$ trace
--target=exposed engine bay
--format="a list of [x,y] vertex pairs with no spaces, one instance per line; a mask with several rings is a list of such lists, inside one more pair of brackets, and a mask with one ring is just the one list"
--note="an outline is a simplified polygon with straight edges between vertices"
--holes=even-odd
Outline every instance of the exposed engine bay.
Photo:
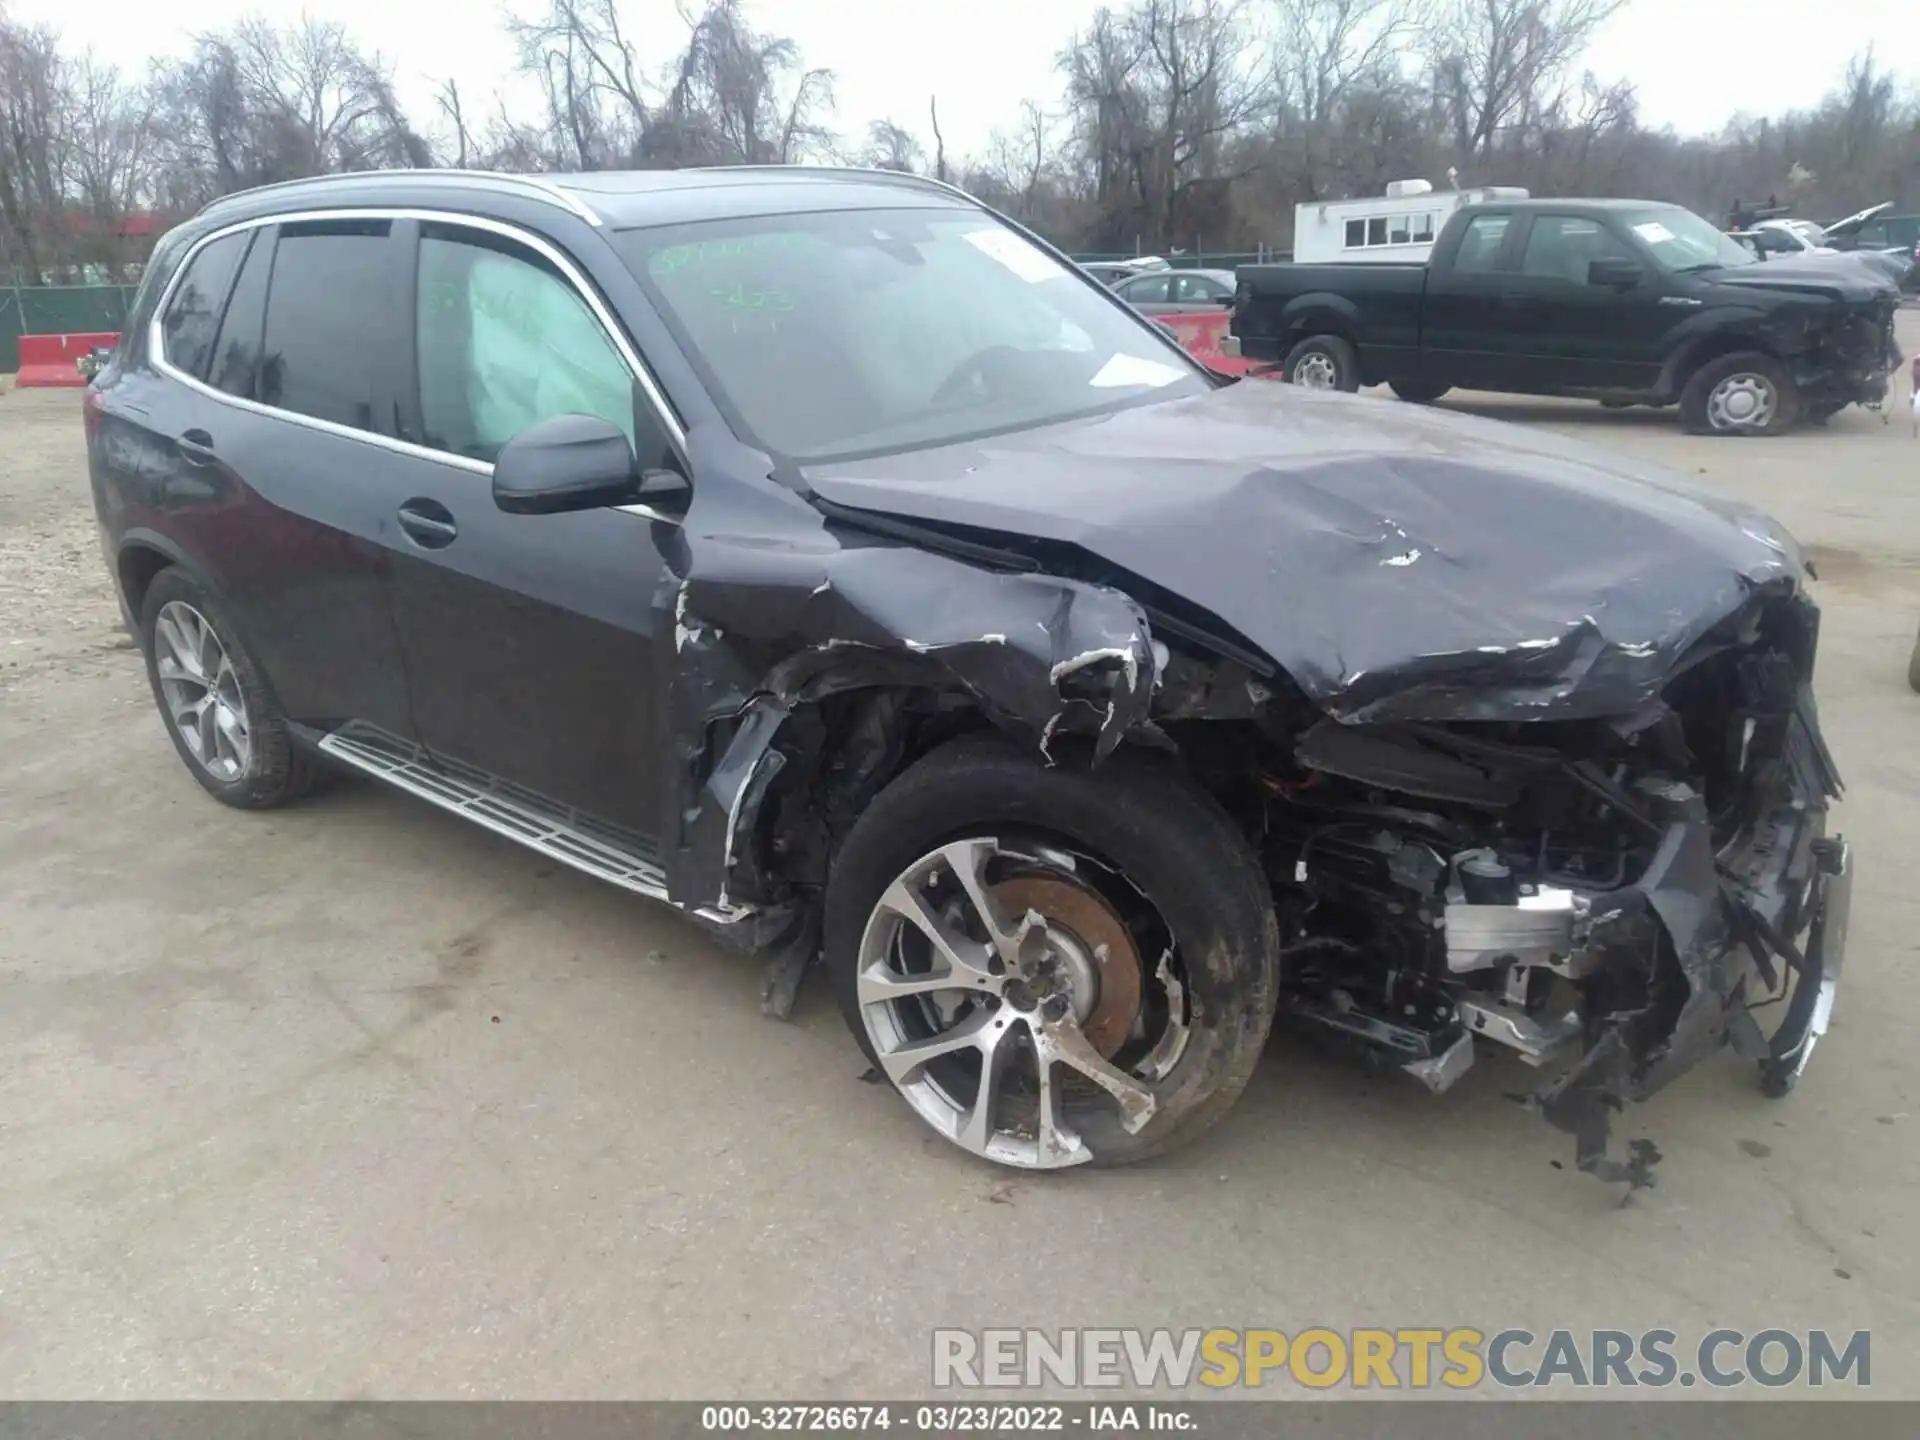
[[[993,729],[1049,770],[1159,765],[1203,790],[1233,820],[1259,901],[1271,897],[1278,1017],[1444,1091],[1474,1064],[1515,1055],[1535,1071],[1527,1102],[1575,1138],[1579,1169],[1632,1187],[1650,1183],[1658,1151],[1649,1140],[1610,1150],[1613,1115],[1729,1044],[1777,1095],[1795,1084],[1830,1013],[1850,905],[1850,854],[1826,823],[1841,782],[1821,737],[1811,688],[1819,622],[1801,549],[1770,517],[1648,466],[1493,422],[1274,386],[1239,385],[1087,422],[809,468],[794,477],[823,535],[807,547],[746,543],[743,517],[688,515],[686,579],[676,594],[676,728],[688,738],[665,859],[672,898],[724,917],[736,940],[779,947],[767,993],[790,998],[847,842],[895,777],[969,729]],[[1210,1044],[1245,1030],[1236,1010],[1201,1004],[1188,942],[1169,924],[1179,1004],[1153,937],[1130,946],[1143,1006]],[[924,982],[905,954],[878,959],[882,986]],[[966,1100],[948,1094],[938,1127],[957,1134]],[[920,1043],[866,1031],[877,1055]],[[1071,928],[1065,903],[1030,909]],[[833,953],[866,954],[851,935]]]
[[[1322,718],[1290,733],[1284,706],[1259,705],[1252,714],[1268,746],[1230,763],[1256,765],[1262,847],[1282,924],[1283,1013],[1443,1092],[1490,1050],[1509,1051],[1541,1073],[1529,1101],[1577,1139],[1579,1168],[1607,1179],[1649,1185],[1658,1150],[1642,1139],[1620,1160],[1606,1149],[1611,1114],[1727,1043],[1762,1066],[1762,1084],[1779,1092],[1792,1085],[1827,1017],[1839,937],[1820,929],[1801,945],[1823,906],[1843,926],[1849,870],[1843,843],[1824,838],[1824,814],[1840,782],[1818,733],[1809,683],[1817,613],[1802,597],[1779,595],[1756,601],[1697,645],[1657,699],[1626,718],[1558,722],[1344,725]],[[1203,724],[1171,727],[1191,760],[1212,749]],[[1231,795],[1229,774],[1216,770],[1209,788]]]

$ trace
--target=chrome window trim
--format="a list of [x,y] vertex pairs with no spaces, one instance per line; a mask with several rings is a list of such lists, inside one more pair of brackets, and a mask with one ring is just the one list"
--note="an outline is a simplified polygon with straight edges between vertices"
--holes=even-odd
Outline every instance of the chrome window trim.
[[[252,217],[213,229],[196,240],[179,262],[157,302],[147,332],[149,359],[157,370],[202,395],[244,411],[283,420],[320,432],[491,477],[494,465],[416,443],[370,432],[229,394],[173,366],[166,357],[163,321],[176,289],[203,248],[224,236],[274,225],[353,220],[407,220],[476,229],[522,244],[549,262],[585,302],[647,396],[675,447],[685,453],[686,432],[621,326],[576,266],[550,242],[517,226],[474,214],[404,207],[358,206],[349,208],[289,211]],[[642,504],[611,508],[669,523],[678,522]]]

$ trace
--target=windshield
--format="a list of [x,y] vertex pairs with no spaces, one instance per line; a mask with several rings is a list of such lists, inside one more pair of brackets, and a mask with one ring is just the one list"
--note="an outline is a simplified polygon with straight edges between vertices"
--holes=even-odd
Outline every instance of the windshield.
[[1755,254],[1699,216],[1679,207],[1665,207],[1629,214],[1626,218],[1631,231],[1649,248],[1661,266],[1674,271],[1743,266],[1758,263]]
[[615,245],[677,333],[737,429],[763,449],[803,462],[885,453],[1051,423],[1200,391],[1211,383],[1180,352],[1089,282],[983,212],[913,208],[770,216],[620,232]]

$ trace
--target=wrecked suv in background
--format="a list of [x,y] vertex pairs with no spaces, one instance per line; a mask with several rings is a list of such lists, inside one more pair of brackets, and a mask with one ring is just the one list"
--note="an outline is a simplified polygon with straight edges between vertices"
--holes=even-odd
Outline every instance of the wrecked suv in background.
[[1182,1143],[1222,1117],[1247,1082],[1277,1014],[1444,1090],[1479,1056],[1512,1054],[1539,1067],[1534,1104],[1577,1137],[1580,1167],[1631,1184],[1649,1179],[1651,1145],[1608,1152],[1610,1115],[1728,1042],[1784,1092],[1824,1028],[1845,936],[1851,862],[1823,821],[1839,785],[1810,693],[1818,620],[1795,543],[1767,518],[1650,469],[1516,428],[1213,376],[1059,255],[949,188],[903,174],[773,169],[542,178],[394,172],[305,181],[224,198],[162,242],[123,342],[85,400],[91,474],[105,551],[176,750],[204,789],[237,807],[287,802],[333,765],[363,771],[584,871],[674,906],[768,962],[774,1008],[820,954],[858,1045],[926,1123],[971,1152],[1017,1167],[1135,1160]]

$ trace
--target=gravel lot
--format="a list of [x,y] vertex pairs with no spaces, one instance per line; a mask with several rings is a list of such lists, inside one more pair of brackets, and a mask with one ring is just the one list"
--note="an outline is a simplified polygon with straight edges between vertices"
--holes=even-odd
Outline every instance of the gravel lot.
[[932,1325],[1622,1327],[1872,1329],[1875,1395],[1920,1397],[1920,1108],[1913,964],[1920,937],[1920,701],[1903,679],[1920,607],[1920,441],[1860,410],[1781,441],[1741,443],[1681,437],[1669,416],[1490,398],[1456,403],[1650,456],[1773,509],[1818,555],[1826,617],[1819,688],[1830,739],[1852,786],[1842,819],[1862,856],[1850,958],[1833,1028],[1796,1095],[1768,1103],[1729,1055],[1627,1116],[1621,1135],[1652,1134],[1667,1153],[1659,1189],[1633,1200],[1572,1172],[1570,1145],[1503,1099],[1520,1077],[1485,1064],[1444,1099],[1277,1044],[1233,1118],[1198,1146],[1143,1169],[1027,1179],[989,1171],[932,1138],[863,1068],[822,986],[785,1026],[757,1014],[758,971],[667,914],[400,796],[358,783],[273,815],[237,815],[204,798],[171,752],[112,601],[92,524],[75,392],[0,392],[0,1392],[0,1396],[901,1397],[927,1391]]

